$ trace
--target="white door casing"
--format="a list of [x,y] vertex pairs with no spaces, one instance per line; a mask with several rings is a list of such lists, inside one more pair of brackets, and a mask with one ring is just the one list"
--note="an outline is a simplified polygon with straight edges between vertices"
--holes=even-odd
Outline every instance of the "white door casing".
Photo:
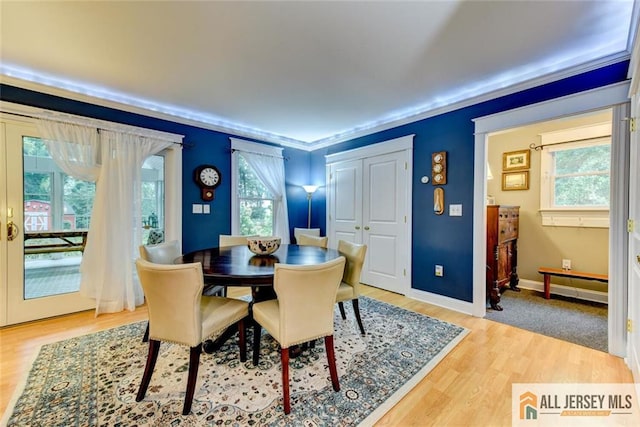
[[640,382],[640,306],[638,302],[640,298],[640,170],[640,134],[637,128],[640,114],[640,84],[637,80],[640,76],[634,73],[634,80],[631,98],[631,116],[635,122],[635,130],[631,132],[630,151],[629,212],[628,272],[628,315],[630,326],[627,337],[627,363],[632,371],[636,384]]
[[[484,317],[486,313],[486,285],[485,281],[486,255],[486,165],[487,135],[493,132],[534,123],[607,108],[612,108],[615,120],[620,117],[628,100],[629,82],[621,82],[607,86],[475,119],[474,176],[474,220],[473,303],[472,314],[479,317]],[[609,296],[608,335],[609,353],[623,357],[626,352],[627,284],[626,280],[628,259],[619,255],[627,252],[627,237],[618,232],[624,225],[620,211],[625,206],[628,195],[627,178],[619,175],[630,173],[625,164],[624,170],[612,170],[612,184],[610,218],[611,222],[609,250]],[[614,131],[612,137],[612,161],[617,161],[615,156],[625,154],[624,144],[628,143],[628,138],[623,138],[621,132]],[[614,129],[620,123],[612,123]]]
[[[0,262],[7,264],[5,286],[2,290],[2,300],[6,305],[3,311],[4,317],[0,320],[2,325],[12,324],[84,310],[90,309],[95,306],[94,300],[84,297],[78,292],[73,292],[38,298],[24,299],[24,221],[22,141],[23,136],[39,137],[37,130],[34,124],[3,118],[4,128],[1,146],[6,149],[5,163],[0,168],[6,171],[6,193],[2,205],[6,207],[3,213],[3,244],[6,244],[6,258]],[[16,238],[11,241],[7,241],[7,230],[6,225],[9,220],[16,224]],[[7,208],[12,209],[12,215],[9,219]]]
[[404,137],[354,150],[327,156],[327,233],[330,247],[336,247],[339,239],[367,245],[367,255],[361,278],[361,282],[405,295],[411,287],[411,241],[409,231],[411,227],[411,177],[412,147],[413,135]]
[[[0,326],[17,323],[95,308],[95,300],[82,296],[79,291],[40,298],[24,300],[24,246],[23,231],[24,227],[23,208],[23,156],[22,135],[38,137],[38,132],[31,114],[37,115],[43,110],[31,107],[0,101],[0,107],[9,114],[0,113]],[[165,159],[165,183],[164,192],[165,214],[165,240],[182,240],[182,186],[180,178],[182,174],[182,147],[175,144],[163,151]],[[7,225],[8,208],[13,208],[13,220],[20,230],[15,240],[7,242]]]

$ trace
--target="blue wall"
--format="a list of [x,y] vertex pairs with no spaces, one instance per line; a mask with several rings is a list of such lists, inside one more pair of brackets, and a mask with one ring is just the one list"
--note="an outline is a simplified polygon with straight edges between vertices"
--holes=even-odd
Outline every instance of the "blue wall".
[[[324,174],[324,156],[388,140],[414,133],[413,171],[412,288],[422,290],[472,303],[473,289],[472,283],[473,245],[473,214],[474,125],[472,119],[626,80],[627,76],[628,62],[624,61],[607,67],[496,99],[359,138],[312,152],[313,176],[320,176],[320,169]],[[443,186],[445,193],[445,215],[433,215],[433,184],[420,184],[420,177],[424,175],[431,176],[431,153],[435,151],[447,151],[447,184]],[[314,206],[314,215],[323,225],[326,218],[326,200],[317,199]],[[463,204],[463,217],[448,217],[448,204]],[[434,277],[434,264],[444,265],[445,277]]]
[[[290,227],[307,227],[307,198],[300,185],[307,184],[325,185],[325,155],[352,149],[414,133],[413,220],[413,287],[468,302],[472,301],[472,240],[474,124],[471,119],[626,80],[628,60],[610,66],[524,91],[342,143],[310,153],[288,148],[284,149]],[[228,134],[180,124],[0,84],[0,99],[22,104],[185,135],[184,141],[195,146],[183,149],[183,248],[185,252],[217,244],[218,235],[230,233],[230,143]],[[430,175],[430,160],[432,151],[448,151],[448,180],[445,188],[445,204],[458,203],[463,205],[463,217],[436,216],[432,214],[433,186],[421,184],[419,180],[422,175]],[[210,215],[192,215],[191,203],[201,203],[199,190],[193,180],[193,169],[201,163],[212,163],[220,169],[224,182],[217,188]],[[320,227],[325,234],[326,209],[326,189],[322,186],[312,197],[312,227]],[[445,276],[437,279],[432,272],[435,264],[444,265]]]

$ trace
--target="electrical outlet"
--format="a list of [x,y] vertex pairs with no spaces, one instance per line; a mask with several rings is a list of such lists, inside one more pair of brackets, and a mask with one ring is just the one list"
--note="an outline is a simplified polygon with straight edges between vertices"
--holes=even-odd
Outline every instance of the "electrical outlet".
[[441,265],[435,265],[435,276],[440,277],[444,276],[443,275],[443,266]]
[[569,259],[562,259],[562,269],[567,270],[571,270],[571,260]]

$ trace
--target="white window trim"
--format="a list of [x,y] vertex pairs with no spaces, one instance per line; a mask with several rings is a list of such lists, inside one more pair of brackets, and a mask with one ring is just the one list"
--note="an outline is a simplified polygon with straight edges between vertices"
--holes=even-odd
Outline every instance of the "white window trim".
[[[593,125],[574,128],[540,134],[541,145],[546,147],[541,151],[540,180],[540,211],[542,226],[601,228],[609,228],[609,208],[597,207],[561,207],[553,206],[553,193],[550,187],[549,172],[552,163],[550,154],[559,151],[589,145],[594,142],[611,141],[611,123],[602,123]],[[562,146],[553,146],[556,144],[566,144]]]
[[238,189],[239,177],[238,173],[239,167],[239,162],[237,152],[252,152],[277,157],[282,157],[283,148],[248,141],[230,137],[232,153],[231,160],[231,193],[231,233],[235,235],[241,234],[240,229],[240,221]]

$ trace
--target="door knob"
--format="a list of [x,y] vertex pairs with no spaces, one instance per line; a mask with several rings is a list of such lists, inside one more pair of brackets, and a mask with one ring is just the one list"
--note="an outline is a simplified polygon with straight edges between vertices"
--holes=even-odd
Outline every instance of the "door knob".
[[7,240],[9,241],[13,241],[17,236],[19,231],[18,227],[13,221],[9,221],[7,224]]
[[357,226],[356,224],[355,228],[356,230],[360,230],[360,226]]
[[364,229],[366,230],[370,230],[370,227],[369,226],[365,226]]

